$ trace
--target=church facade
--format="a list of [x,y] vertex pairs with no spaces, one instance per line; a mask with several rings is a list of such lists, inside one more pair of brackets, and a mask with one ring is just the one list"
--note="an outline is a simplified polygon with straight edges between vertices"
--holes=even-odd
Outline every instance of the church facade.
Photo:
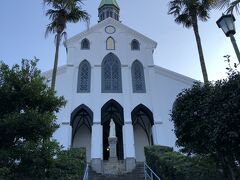
[[[191,86],[194,80],[185,76],[176,73],[160,67],[154,64],[153,57],[154,50],[158,44],[155,41],[130,28],[119,21],[119,16],[120,8],[115,0],[102,0],[99,9],[99,21],[96,25],[85,31],[69,39],[65,43],[67,50],[67,64],[57,69],[56,90],[58,95],[63,95],[67,101],[66,107],[60,111],[57,115],[60,127],[53,136],[66,148],[72,148],[82,147],[86,148],[87,160],[97,172],[101,172],[102,162],[109,159],[109,145],[108,140],[110,128],[110,121],[114,120],[117,140],[117,158],[125,161],[127,171],[133,170],[136,162],[142,162],[145,160],[144,151],[144,146],[158,145],[175,146],[175,137],[169,114],[177,94],[183,89]],[[51,80],[52,71],[44,72],[44,75],[47,79]]]

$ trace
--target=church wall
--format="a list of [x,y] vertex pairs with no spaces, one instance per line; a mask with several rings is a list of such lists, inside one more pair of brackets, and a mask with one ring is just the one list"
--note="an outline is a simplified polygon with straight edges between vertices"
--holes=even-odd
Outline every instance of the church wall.
[[[96,30],[92,33],[90,35],[84,36],[75,42],[72,42],[67,45],[69,50],[68,51],[68,64],[72,64],[78,66],[82,60],[87,59],[91,65],[101,65],[103,59],[108,53],[112,52],[117,55],[120,60],[122,65],[126,65],[126,64],[130,65],[134,60],[138,59],[145,65],[153,64],[153,60],[152,53],[153,49],[152,46],[136,35],[130,34],[126,30],[116,27],[116,32],[112,35],[105,33],[105,25],[102,29]],[[113,37],[115,41],[115,50],[106,50],[106,41],[109,36]],[[90,42],[90,50],[81,50],[81,41],[86,37]],[[131,51],[131,41],[136,38],[140,43],[140,50]]]
[[74,69],[70,66],[66,66],[63,71],[58,72],[56,80],[56,84],[57,94],[59,96],[64,96],[64,97],[67,102],[65,107],[61,109],[57,116],[58,117],[57,122],[60,126],[60,128],[56,130],[56,131],[53,136],[54,139],[60,140],[61,144],[63,145],[65,149],[70,148],[71,142],[71,129],[69,125],[70,121],[70,116],[73,108],[71,102],[72,94],[71,94],[73,90],[72,88],[73,80],[73,76],[72,69]]
[[[64,96],[67,101],[66,107],[57,114],[60,127],[53,136],[66,148],[70,148],[71,142],[72,127],[70,125],[70,117],[73,110],[80,105],[84,104],[90,108],[93,112],[93,121],[91,141],[91,158],[95,159],[102,158],[102,138],[101,113],[101,109],[104,104],[112,98],[116,101],[124,108],[124,118],[125,124],[123,127],[124,158],[133,158],[136,156],[141,159],[141,153],[139,149],[135,151],[134,146],[137,142],[141,148],[145,142],[144,138],[134,140],[134,133],[139,137],[144,134],[139,130],[133,131],[131,116],[131,112],[137,105],[142,104],[149,108],[152,111],[155,124],[153,125],[152,129],[154,144],[165,145],[175,147],[175,137],[173,131],[173,124],[169,121],[170,117],[169,114],[176,96],[183,88],[190,87],[190,80],[188,83],[181,81],[181,77],[176,75],[170,76],[171,72],[163,73],[156,69],[153,63],[153,55],[152,57],[153,48],[152,44],[136,34],[131,33],[127,30],[114,24],[117,30],[112,36],[116,42],[116,50],[106,50],[106,40],[109,35],[105,33],[104,28],[96,29],[91,33],[67,44],[68,51],[67,58],[67,65],[65,69],[58,73],[56,84],[57,94]],[[101,93],[101,64],[104,57],[110,52],[114,53],[121,61],[122,79],[122,93]],[[78,67],[80,63],[84,59],[88,60],[91,66],[91,84],[90,93],[77,93],[77,89]],[[146,89],[146,93],[133,93],[131,71],[132,62],[137,59],[143,64],[144,70]],[[83,38],[87,38],[90,42],[90,50],[81,50],[80,45]],[[137,39],[140,43],[140,51],[132,51],[130,44],[133,39]]]
[[152,102],[154,118],[156,123],[154,127],[153,126],[153,130],[156,135],[157,139],[155,140],[157,145],[158,144],[166,145],[168,146],[175,147],[175,142],[176,138],[173,131],[172,130],[174,129],[173,124],[170,120],[170,115],[172,107],[178,93],[179,93],[185,88],[189,88],[193,82],[193,81],[190,80],[187,82],[180,81],[173,77],[169,77],[165,75],[165,76],[156,72],[152,71],[155,72],[151,75],[155,76],[150,80],[152,84],[151,88],[152,94]]
[[147,137],[145,132],[140,125],[136,124],[138,125],[135,125],[133,129],[134,129],[134,143],[135,147],[136,161],[139,162],[143,162],[145,161],[144,148],[145,146],[149,146],[148,138]]
[[[189,85],[165,76],[163,76],[157,73],[150,67],[144,67],[146,86],[146,93],[132,93],[132,87],[131,70],[129,66],[122,67],[123,93],[101,93],[101,78],[99,75],[101,72],[101,66],[92,67],[91,93],[77,93],[77,77],[78,67],[68,67],[65,73],[58,76],[57,80],[58,95],[64,95],[68,102],[66,108],[58,114],[59,118],[58,123],[61,124],[61,128],[56,132],[54,137],[61,139],[61,143],[66,147],[70,147],[71,137],[71,127],[65,123],[69,122],[69,118],[72,111],[81,104],[87,105],[94,113],[93,118],[94,122],[101,122],[101,109],[104,104],[111,99],[114,99],[122,105],[124,109],[124,120],[131,123],[131,112],[138,104],[143,104],[149,108],[153,113],[156,124],[153,128],[153,132],[157,138],[154,143],[157,144],[168,145],[173,147],[175,142],[175,137],[172,131],[173,127],[172,123],[169,120],[169,115],[171,108],[176,96],[181,90]],[[123,137],[124,144],[127,138]],[[66,82],[61,85],[58,82]],[[125,152],[129,151],[129,150],[125,148]],[[124,133],[128,134],[128,130]]]
[[89,129],[85,126],[81,126],[78,130],[75,136],[72,147],[75,148],[82,148],[80,147],[86,148],[86,156],[87,162],[90,162],[91,156],[91,133]]

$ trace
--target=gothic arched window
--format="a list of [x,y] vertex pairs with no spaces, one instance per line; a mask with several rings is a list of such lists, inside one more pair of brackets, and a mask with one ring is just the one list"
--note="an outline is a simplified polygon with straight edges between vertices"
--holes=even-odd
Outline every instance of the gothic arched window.
[[115,50],[115,41],[112,37],[108,37],[106,43],[106,49],[109,50]]
[[132,74],[132,78],[133,92],[136,93],[145,93],[146,91],[145,82],[144,71],[143,66],[141,62],[137,60],[135,60],[132,65],[131,70]]
[[91,67],[88,61],[87,60],[83,60],[80,64],[79,66],[78,73],[78,77],[77,92],[83,92],[85,93],[90,92],[91,76]]
[[90,49],[90,44],[89,40],[85,38],[85,40],[84,38],[81,42],[81,49]]
[[135,39],[133,41],[132,39],[131,46],[131,50],[140,50],[140,46],[139,42]]
[[122,91],[122,86],[121,69],[121,65],[120,61],[117,56],[116,56],[112,53],[108,53],[110,54],[106,55],[102,62],[102,92],[105,93],[121,93]]

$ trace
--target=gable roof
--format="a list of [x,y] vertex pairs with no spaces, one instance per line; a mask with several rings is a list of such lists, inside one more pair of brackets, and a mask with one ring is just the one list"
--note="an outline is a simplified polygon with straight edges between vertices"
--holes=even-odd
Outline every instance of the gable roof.
[[90,34],[98,29],[102,28],[110,24],[115,26],[118,27],[125,29],[129,32],[148,42],[153,45],[153,48],[156,48],[157,46],[157,42],[138,32],[132,29],[118,21],[110,17],[106,19],[93,26],[87,30],[80,33],[70,38],[64,42],[67,46],[67,44],[72,42],[77,41]]
[[155,71],[155,73],[162,75],[166,77],[168,77],[172,79],[174,79],[188,85],[192,85],[193,83],[197,81],[198,80],[193,79],[189,77],[175,72],[159,66],[158,65],[154,65],[151,67],[154,67]]

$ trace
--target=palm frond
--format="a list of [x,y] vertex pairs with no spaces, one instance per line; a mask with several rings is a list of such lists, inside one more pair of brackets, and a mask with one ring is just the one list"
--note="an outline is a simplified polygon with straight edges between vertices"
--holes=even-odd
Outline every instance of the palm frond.
[[51,33],[55,33],[56,32],[54,23],[51,23],[47,25],[45,32],[45,38]]
[[59,32],[57,33],[62,33],[66,27],[66,23],[71,22],[75,23],[79,21],[83,21],[87,22],[89,19],[90,18],[88,13],[82,9],[80,5],[83,3],[82,0],[43,0],[44,4],[52,7],[52,9],[48,9],[46,12],[46,17],[47,15],[52,22],[48,25],[48,26],[46,30],[47,33],[45,33],[46,35],[49,33],[54,33]]
[[213,7],[217,9],[226,9],[226,11],[225,12],[229,14],[231,14],[235,11],[233,10],[237,11],[235,12],[239,14],[240,12],[240,0],[208,0],[210,1],[214,1]]
[[201,21],[207,21],[205,20],[209,19],[209,13],[212,7],[212,3],[216,1],[217,0],[173,0],[169,2],[169,7],[168,14],[172,14],[175,18],[175,22],[179,24],[183,24],[183,26],[188,28],[192,26],[192,18],[197,16]]
[[192,27],[192,18],[187,14],[183,14],[179,15],[179,16],[175,18],[175,22],[178,24],[182,24],[184,27],[188,28]]
[[206,5],[203,4],[199,6],[197,15],[200,20],[203,21],[207,21],[210,17],[209,12],[210,11],[205,9],[209,9],[211,8],[209,7],[206,8]]
[[230,3],[228,8],[226,12],[229,13],[231,13],[232,14],[235,8],[235,10],[239,15],[240,4],[240,0],[236,0]]
[[49,16],[49,19],[53,19],[53,20],[57,18],[58,14],[58,11],[56,10],[51,9],[47,10],[48,11],[44,14],[47,16]]
[[170,1],[168,6],[169,6],[168,14],[173,14],[175,16],[179,15],[183,6],[182,1],[180,0],[172,0],[174,1]]
[[66,16],[66,20],[69,22],[71,22],[75,23],[79,21],[83,21],[87,22],[87,21],[89,18],[89,16],[87,12],[83,10],[77,9],[79,8],[76,8],[72,9],[72,11]]
[[212,4],[214,8],[219,9],[223,9],[229,7],[231,0],[211,0],[214,2]]

